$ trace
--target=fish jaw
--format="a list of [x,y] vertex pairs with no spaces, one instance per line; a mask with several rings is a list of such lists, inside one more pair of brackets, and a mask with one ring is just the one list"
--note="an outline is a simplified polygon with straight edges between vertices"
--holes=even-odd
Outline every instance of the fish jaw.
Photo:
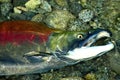
[[106,45],[99,46],[87,47],[76,48],[73,50],[68,52],[68,56],[67,54],[65,57],[75,60],[83,60],[87,59],[88,60],[97,56],[100,56],[105,53],[113,49],[114,48],[114,44],[111,42],[110,42]]

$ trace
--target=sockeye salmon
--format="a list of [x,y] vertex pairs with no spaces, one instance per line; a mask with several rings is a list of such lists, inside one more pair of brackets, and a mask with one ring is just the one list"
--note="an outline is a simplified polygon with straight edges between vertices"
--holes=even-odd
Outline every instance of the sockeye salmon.
[[108,41],[103,45],[92,45],[94,44],[99,40],[102,38],[110,38],[112,33],[107,30],[101,29],[97,29],[91,32],[91,33],[84,31],[85,32],[79,31],[67,31],[55,29],[50,28],[45,25],[44,24],[30,21],[7,21],[5,22],[1,22],[0,25],[0,75],[4,75],[27,74],[40,73],[48,71],[51,69],[55,69],[63,67],[68,65],[72,65],[84,60],[93,59],[91,58],[97,57],[108,51],[112,50],[114,48],[114,44],[110,41]]

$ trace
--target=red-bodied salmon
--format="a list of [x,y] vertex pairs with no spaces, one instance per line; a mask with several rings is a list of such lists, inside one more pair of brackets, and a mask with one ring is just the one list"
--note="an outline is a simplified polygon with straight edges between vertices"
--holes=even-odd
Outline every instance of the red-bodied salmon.
[[[105,53],[113,49],[114,47],[114,43],[107,38],[109,38],[111,37],[111,32],[107,30],[103,29],[96,29],[92,31],[83,31],[85,32],[79,31],[67,31],[50,28],[47,26],[41,23],[30,21],[6,21],[0,23],[0,75],[15,75],[41,73],[46,72],[52,69],[57,69],[68,65],[72,65],[77,63],[81,61],[92,59],[92,58],[100,56]],[[99,45],[95,44],[99,39],[100,41],[102,37],[103,39],[102,43],[106,43]],[[103,41],[107,39],[108,39],[107,41]]]

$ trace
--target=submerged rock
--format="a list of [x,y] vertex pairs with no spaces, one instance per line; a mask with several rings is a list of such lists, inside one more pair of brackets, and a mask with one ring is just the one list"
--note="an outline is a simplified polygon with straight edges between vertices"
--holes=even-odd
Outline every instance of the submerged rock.
[[71,19],[68,24],[69,28],[68,26],[68,30],[75,31],[87,30],[91,28],[87,23],[84,23],[79,19],[74,18],[76,19]]
[[53,11],[52,10],[51,6],[47,1],[43,1],[42,5],[40,5],[40,9],[41,8],[46,11],[49,12]]
[[67,29],[67,24],[69,20],[75,18],[71,13],[65,10],[56,10],[54,11],[48,15],[46,19],[45,18],[45,23],[49,25],[54,28],[61,29]]
[[76,16],[78,16],[78,14],[82,9],[82,7],[80,3],[78,2],[80,1],[73,1],[75,2],[70,2],[69,5],[70,12],[74,14]]
[[34,9],[39,7],[39,6],[42,2],[42,0],[28,0],[30,1],[26,2],[25,7],[26,5],[26,8],[30,9]]
[[68,26],[70,27],[67,29],[72,31],[73,30],[78,30],[78,31],[82,29],[80,28],[82,24],[80,20],[78,19],[71,19],[69,22]]
[[9,15],[10,19],[17,20],[26,20],[26,16],[22,14],[14,13],[12,13]]
[[93,11],[89,10],[90,9],[87,9],[80,11],[79,15],[79,19],[83,21],[83,22],[87,22],[91,20],[92,19],[94,15],[93,16]]
[[4,3],[0,5],[1,13],[3,16],[7,16],[10,11],[13,7],[11,3]]

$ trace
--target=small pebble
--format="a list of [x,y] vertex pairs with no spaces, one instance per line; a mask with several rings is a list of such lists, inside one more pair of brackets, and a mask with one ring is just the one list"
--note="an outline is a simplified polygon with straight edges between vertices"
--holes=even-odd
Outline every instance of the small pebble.
[[91,73],[87,73],[89,74],[85,75],[85,80],[96,80],[95,74]]
[[90,21],[90,26],[93,27],[97,27],[97,26],[96,22]]
[[81,11],[80,11],[79,15],[79,19],[83,21],[84,22],[89,22],[93,17],[93,11],[89,10],[90,9],[86,9]]
[[14,7],[14,13],[22,13],[22,11],[16,7]]
[[24,10],[24,12],[28,11],[25,7],[19,6],[15,7],[14,8],[14,13],[22,13]]

